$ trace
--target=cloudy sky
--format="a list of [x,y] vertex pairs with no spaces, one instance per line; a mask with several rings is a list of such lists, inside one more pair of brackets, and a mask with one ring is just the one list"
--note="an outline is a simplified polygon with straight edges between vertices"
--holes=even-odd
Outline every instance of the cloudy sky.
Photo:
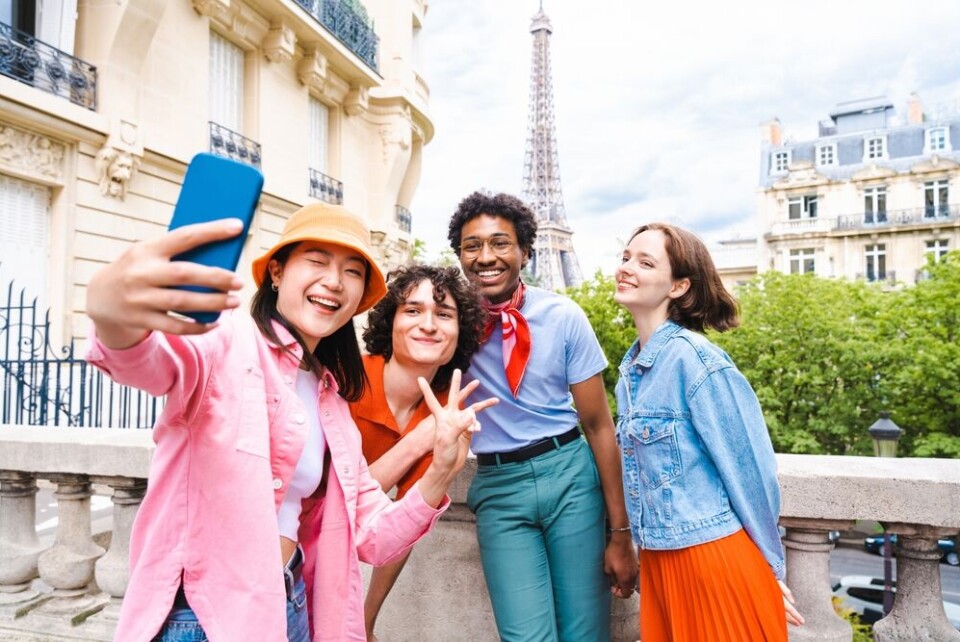
[[[648,2],[639,0],[543,0],[553,26],[551,49],[560,170],[568,219],[585,277],[599,268],[611,274],[628,230],[650,220],[667,220],[687,226],[712,243],[723,238],[755,235],[755,206],[759,172],[760,124],[778,116],[787,136],[802,141],[816,136],[816,126],[838,102],[886,94],[901,109],[910,91],[917,91],[926,107],[948,103],[960,109],[960,52],[955,33],[960,21],[960,1],[766,0]],[[413,204],[413,236],[425,241],[431,259],[446,246],[447,220],[461,198],[477,188],[521,193],[532,44],[529,26],[540,0],[430,0],[421,53],[423,73],[431,89],[431,110],[437,133],[425,150],[422,179]]]

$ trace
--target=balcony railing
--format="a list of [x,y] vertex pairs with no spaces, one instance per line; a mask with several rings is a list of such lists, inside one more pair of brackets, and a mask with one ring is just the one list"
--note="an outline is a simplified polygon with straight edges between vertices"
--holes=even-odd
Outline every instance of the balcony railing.
[[365,16],[360,14],[347,0],[296,0],[312,17],[361,59],[371,70],[378,71],[378,49],[379,39]]
[[917,208],[912,208],[838,216],[835,229],[840,230],[872,229],[893,226],[952,221],[960,219],[960,203],[948,206],[929,206]]
[[412,216],[410,210],[400,205],[396,205],[395,219],[397,224],[401,230],[408,233],[411,232],[412,226]]
[[856,280],[865,280],[874,283],[880,283],[885,282],[891,284],[896,282],[896,270],[886,270],[880,273],[872,272],[860,272],[855,275]]
[[73,103],[91,110],[97,110],[96,89],[97,73],[95,67],[5,23],[0,23],[0,73],[23,83],[69,100]]
[[770,235],[796,234],[821,232],[825,233],[831,230],[833,222],[828,219],[814,217],[812,218],[790,219],[774,223],[771,227]]
[[343,203],[343,183],[313,168],[309,168],[310,194],[313,198],[329,203],[339,205]]
[[210,120],[210,149],[211,153],[261,168],[261,148],[260,144]]
[[72,340],[65,347],[55,348],[51,345],[49,311],[38,310],[36,300],[28,297],[26,292],[9,283],[0,294],[0,406],[0,424],[15,424],[39,426],[84,426],[151,427],[163,407],[163,401],[144,392],[116,384],[75,354],[76,343]]

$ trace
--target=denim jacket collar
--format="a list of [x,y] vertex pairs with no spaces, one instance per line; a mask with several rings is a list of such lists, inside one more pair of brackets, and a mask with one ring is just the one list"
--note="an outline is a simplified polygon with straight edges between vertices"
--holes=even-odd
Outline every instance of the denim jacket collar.
[[675,334],[682,330],[682,326],[668,319],[662,325],[658,327],[645,346],[640,347],[639,339],[635,341],[625,355],[619,367],[622,376],[626,376],[629,372],[631,366],[646,368],[651,367],[662,349]]

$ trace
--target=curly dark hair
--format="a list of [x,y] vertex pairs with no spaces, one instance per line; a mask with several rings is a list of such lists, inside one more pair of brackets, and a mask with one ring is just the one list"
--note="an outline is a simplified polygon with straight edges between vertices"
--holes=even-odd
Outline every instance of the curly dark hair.
[[462,200],[450,221],[448,231],[448,238],[451,247],[458,256],[460,255],[462,228],[467,222],[483,214],[501,217],[511,222],[516,232],[518,242],[527,257],[531,256],[537,233],[537,220],[531,209],[517,197],[504,193],[492,194],[485,191],[476,191]]
[[382,355],[388,362],[393,354],[392,337],[394,318],[398,308],[415,287],[425,280],[430,281],[433,286],[434,300],[439,303],[449,294],[456,304],[459,326],[459,334],[456,349],[450,361],[440,366],[430,385],[437,393],[448,389],[454,368],[466,372],[471,359],[481,344],[487,315],[477,287],[464,279],[457,267],[437,267],[421,264],[413,264],[393,270],[387,275],[388,289],[386,294],[368,314],[368,324],[362,336],[369,354]]

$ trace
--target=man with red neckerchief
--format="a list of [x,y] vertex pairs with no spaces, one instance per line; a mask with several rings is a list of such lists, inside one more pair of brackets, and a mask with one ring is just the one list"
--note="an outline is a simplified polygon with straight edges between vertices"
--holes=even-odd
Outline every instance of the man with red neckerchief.
[[[637,564],[624,502],[620,458],[601,374],[608,364],[584,312],[567,297],[521,283],[521,272],[531,254],[538,224],[531,210],[514,196],[476,192],[462,201],[450,221],[448,238],[466,276],[479,286],[491,315],[486,341],[471,361],[469,377],[479,382],[475,398],[498,397],[501,403],[485,411],[482,430],[474,436],[471,448],[477,455],[478,469],[468,495],[468,507],[476,514],[478,539],[485,576],[501,640],[609,641],[610,637],[610,594],[628,598],[636,584]],[[605,516],[611,528],[608,542],[605,531]]]

